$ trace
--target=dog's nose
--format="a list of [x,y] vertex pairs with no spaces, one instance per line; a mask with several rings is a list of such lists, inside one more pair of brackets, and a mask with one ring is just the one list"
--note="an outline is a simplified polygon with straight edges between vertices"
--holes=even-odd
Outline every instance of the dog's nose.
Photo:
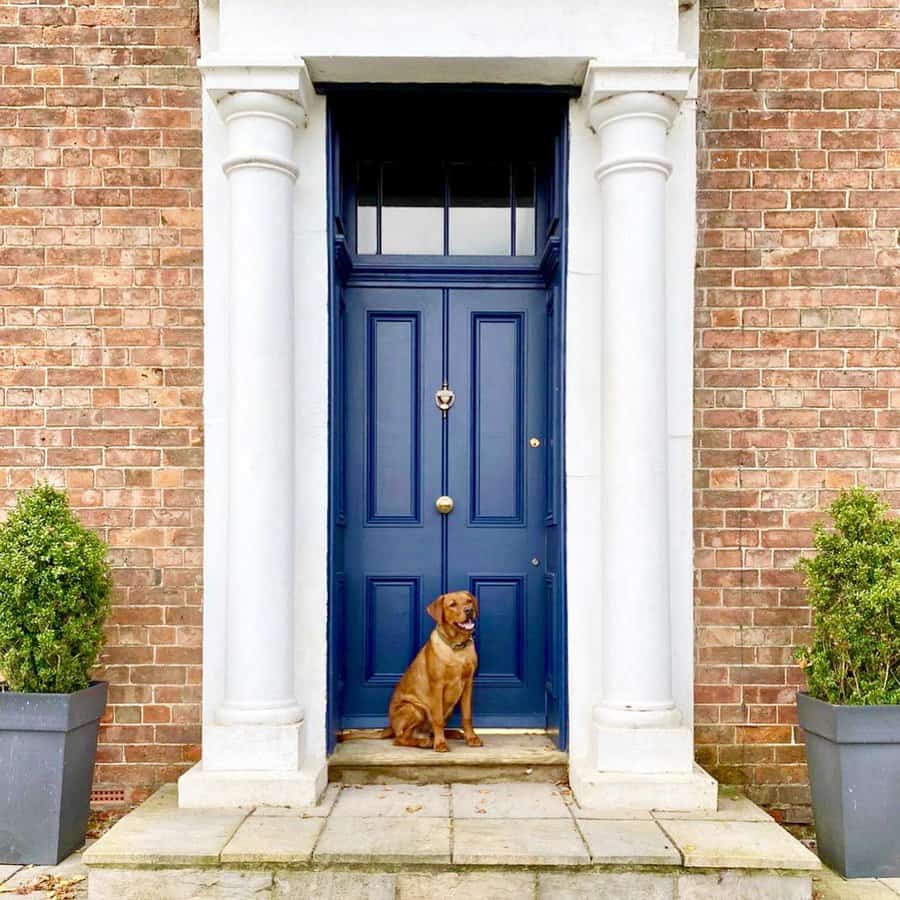
[[474,611],[473,607],[469,606],[470,607],[465,607],[464,611],[466,615],[470,618],[472,617]]

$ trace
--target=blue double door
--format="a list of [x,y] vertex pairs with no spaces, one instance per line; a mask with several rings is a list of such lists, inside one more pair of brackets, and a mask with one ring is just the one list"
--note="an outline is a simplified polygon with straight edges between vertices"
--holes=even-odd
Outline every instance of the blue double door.
[[[548,290],[506,286],[468,287],[409,287],[401,286],[347,287],[343,290],[344,500],[341,727],[383,725],[394,685],[434,626],[424,609],[436,595],[451,590],[470,590],[480,600],[480,620],[476,638],[479,661],[474,704],[476,725],[543,728],[548,719],[548,629],[553,626],[552,579],[548,574],[548,497],[552,490],[548,458],[549,387],[552,379],[548,356]],[[435,503],[440,498],[452,498],[452,511],[439,512]],[[452,391],[453,405],[443,411],[434,395],[441,389],[444,407]]]

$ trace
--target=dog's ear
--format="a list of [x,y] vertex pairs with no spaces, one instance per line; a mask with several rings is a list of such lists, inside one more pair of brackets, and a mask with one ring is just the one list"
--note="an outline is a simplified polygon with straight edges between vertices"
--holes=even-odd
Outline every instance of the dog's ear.
[[443,624],[444,620],[444,595],[440,595],[426,607],[426,612],[439,624]]

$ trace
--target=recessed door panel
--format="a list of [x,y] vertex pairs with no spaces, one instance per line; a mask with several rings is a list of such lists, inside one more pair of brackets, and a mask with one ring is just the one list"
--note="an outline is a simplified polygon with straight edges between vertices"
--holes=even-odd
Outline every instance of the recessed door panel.
[[367,353],[368,365],[366,422],[368,427],[366,438],[367,460],[367,523],[372,524],[419,524],[421,501],[421,432],[419,419],[422,397],[420,378],[422,368],[421,349],[421,313],[371,310],[367,313]]
[[470,464],[471,524],[523,524],[524,474],[525,376],[525,313],[481,312],[473,313],[469,323],[471,346],[471,408],[472,438],[470,446]]

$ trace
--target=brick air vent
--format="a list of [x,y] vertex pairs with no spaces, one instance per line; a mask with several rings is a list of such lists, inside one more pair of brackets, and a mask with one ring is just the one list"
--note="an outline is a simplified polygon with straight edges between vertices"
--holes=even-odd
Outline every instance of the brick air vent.
[[91,803],[125,803],[125,789],[98,789],[91,792]]

